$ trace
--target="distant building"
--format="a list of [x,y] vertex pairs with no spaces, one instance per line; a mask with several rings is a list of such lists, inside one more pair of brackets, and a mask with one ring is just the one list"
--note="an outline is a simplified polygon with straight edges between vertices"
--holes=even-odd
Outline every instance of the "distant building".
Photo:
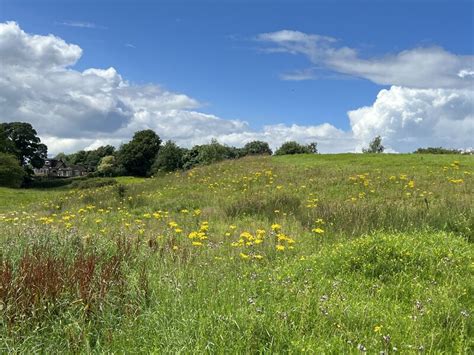
[[34,172],[36,176],[51,177],[73,177],[84,176],[88,174],[87,170],[84,166],[78,165],[67,165],[64,161],[60,160],[52,159],[46,159],[44,164],[42,168],[36,169],[35,167]]

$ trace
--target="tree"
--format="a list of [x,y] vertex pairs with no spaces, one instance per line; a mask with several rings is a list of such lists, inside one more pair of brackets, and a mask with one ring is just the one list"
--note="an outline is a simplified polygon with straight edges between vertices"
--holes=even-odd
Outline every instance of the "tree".
[[311,142],[311,143],[307,145],[308,149],[310,153],[316,154],[318,153],[317,146],[317,142]]
[[299,154],[303,154],[316,153],[317,151],[316,147],[316,143],[312,143],[308,145],[302,145],[298,143],[295,141],[290,141],[283,143],[281,147],[276,150],[275,155]]
[[156,172],[160,171],[169,172],[177,170],[183,168],[183,160],[184,150],[178,146],[172,141],[168,140],[160,149],[158,153],[152,168],[152,171]]
[[0,153],[0,186],[11,187],[20,187],[23,181],[25,173],[16,157],[13,155],[4,153]]
[[35,168],[43,167],[44,161],[47,157],[47,149],[46,145],[42,144],[40,139],[37,135],[37,133],[29,123],[19,122],[12,122],[10,123],[4,123],[0,124],[2,135],[8,140],[6,149],[5,147],[5,152],[15,155],[19,161],[21,165],[25,167],[29,164]]
[[60,160],[68,164],[70,164],[70,159],[71,155],[68,155],[63,152],[59,152],[54,158],[56,160]]
[[107,176],[111,176],[115,174],[116,167],[115,162],[115,158],[113,155],[109,155],[103,157],[98,165],[97,170],[101,175]]
[[368,148],[364,148],[363,151],[363,153],[383,153],[385,147],[381,144],[382,140],[381,136],[376,136],[370,143]]
[[138,176],[146,176],[149,172],[155,158],[160,148],[161,140],[157,134],[152,130],[147,130],[139,131],[135,133],[132,140],[121,147],[117,155],[118,163],[124,167],[127,174]]
[[252,141],[244,145],[243,150],[243,154],[246,155],[271,155],[272,151],[269,146],[270,145],[266,142],[260,141]]
[[94,171],[97,170],[99,164],[102,158],[106,156],[110,156],[114,154],[115,150],[114,146],[109,145],[105,145],[107,146],[101,146],[94,150],[86,151],[86,154],[84,162],[80,162],[90,171]]
[[198,164],[202,164],[206,165],[221,161],[227,159],[234,159],[239,157],[241,152],[236,148],[227,146],[219,143],[216,139],[212,139],[210,143],[203,145],[199,146],[197,160]]
[[7,153],[7,152],[11,152],[15,150],[15,148],[12,141],[9,139],[6,131],[3,125],[0,125],[0,152]]

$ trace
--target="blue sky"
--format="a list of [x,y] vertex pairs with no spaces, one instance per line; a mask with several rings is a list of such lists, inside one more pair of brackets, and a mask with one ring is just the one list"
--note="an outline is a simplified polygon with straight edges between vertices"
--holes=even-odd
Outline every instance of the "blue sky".
[[[337,39],[337,46],[345,46],[356,49],[360,58],[381,58],[415,48],[440,47],[455,55],[473,55],[473,1],[274,1],[16,1],[1,0],[0,5],[0,22],[15,21],[25,33],[42,35],[53,34],[67,42],[79,45],[84,52],[73,68],[80,71],[90,68],[103,68],[114,67],[123,78],[135,84],[153,83],[173,92],[186,94],[201,103],[200,112],[248,122],[252,130],[259,130],[265,125],[277,124],[319,125],[326,122],[345,131],[352,129],[346,112],[365,106],[372,105],[381,89],[391,87],[358,76],[339,72],[309,60],[307,56],[283,51],[277,53],[265,51],[266,45],[256,39],[259,34],[287,30],[328,36]],[[312,70],[314,78],[310,80],[282,80],[282,75],[299,70]]]

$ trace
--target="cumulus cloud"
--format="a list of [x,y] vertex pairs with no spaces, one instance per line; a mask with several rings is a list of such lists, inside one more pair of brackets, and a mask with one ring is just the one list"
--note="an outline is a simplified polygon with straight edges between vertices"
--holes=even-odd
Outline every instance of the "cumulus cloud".
[[274,32],[257,35],[257,40],[268,43],[272,46],[263,49],[270,52],[287,52],[293,54],[301,54],[307,56],[311,63],[322,66],[339,73],[351,75],[370,80],[378,84],[404,86],[414,88],[471,88],[474,84],[474,55],[455,55],[439,47],[417,48],[403,51],[399,53],[372,58],[361,58],[356,49],[344,46],[338,46],[336,38],[288,30]]
[[[364,146],[376,135],[381,135],[392,151],[411,151],[421,146],[473,147],[474,132],[474,55],[456,55],[438,47],[416,48],[376,58],[361,58],[356,49],[340,46],[335,38],[296,31],[283,30],[275,32],[260,34],[256,39],[271,45],[263,49],[269,53],[282,52],[307,56],[311,64],[342,74],[366,79],[378,84],[391,86],[390,88],[381,90],[372,106],[359,108],[348,112],[354,139],[357,143],[356,150],[360,150]],[[318,78],[312,67],[280,75],[283,80],[305,80]]]
[[[245,121],[224,119],[197,111],[201,104],[196,100],[184,94],[167,91],[156,85],[136,85],[128,82],[113,68],[104,69],[90,68],[81,72],[72,68],[82,56],[82,50],[79,46],[67,43],[62,39],[52,35],[34,35],[25,33],[16,22],[0,23],[0,121],[24,121],[32,123],[49,148],[50,155],[61,151],[70,152],[80,149],[93,149],[103,144],[117,145],[130,139],[135,131],[152,128],[164,139],[172,139],[184,146],[206,143],[214,137],[225,143],[240,145],[257,138],[268,140],[273,147],[290,138],[305,141],[338,139],[342,132],[328,124],[312,127],[289,126],[281,125],[266,127],[260,131],[253,131]],[[327,144],[329,151],[334,151],[334,145]]]
[[354,136],[360,142],[366,143],[376,135],[382,135],[391,149],[398,150],[403,146],[403,151],[412,151],[419,147],[434,146],[442,146],[455,148],[462,147],[472,147],[474,143],[474,94],[473,90],[448,89],[413,89],[394,86],[387,90],[381,90],[372,106],[364,107],[348,112]]

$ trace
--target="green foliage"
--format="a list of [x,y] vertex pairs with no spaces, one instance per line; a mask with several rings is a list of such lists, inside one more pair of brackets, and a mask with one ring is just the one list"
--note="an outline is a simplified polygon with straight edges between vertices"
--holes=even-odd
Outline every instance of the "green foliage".
[[463,153],[460,150],[444,148],[442,147],[429,147],[427,148],[419,148],[413,153],[418,154],[459,154]]
[[71,162],[71,156],[73,155],[68,155],[62,152],[60,152],[53,158],[56,160],[60,160],[64,162],[69,165],[69,164],[73,164]]
[[160,148],[161,140],[157,134],[152,130],[143,130],[135,133],[132,140],[128,143],[123,145],[118,152],[117,159],[117,163],[125,168],[127,174],[135,176],[146,176],[150,173],[150,169],[157,154]]
[[181,169],[183,168],[183,158],[185,151],[173,142],[169,140],[160,148],[152,168],[152,171],[157,172],[161,171],[164,172],[169,172]]
[[383,153],[385,149],[385,148],[382,144],[382,140],[381,136],[377,136],[371,141],[368,148],[364,148],[363,151],[363,153]]
[[3,124],[0,124],[0,153],[6,153],[15,151],[15,148],[13,143],[9,138],[7,132],[6,132]]
[[9,187],[20,187],[22,183],[25,173],[15,156],[10,154],[0,153],[0,186]]
[[37,137],[37,133],[29,123],[17,122],[12,122],[10,123],[0,123],[0,129],[1,135],[10,142],[2,149],[6,152],[15,155],[22,165],[26,167],[28,163],[35,168],[43,167],[44,161],[47,157],[47,149],[46,145],[42,144],[39,137]]
[[97,168],[97,172],[101,174],[103,176],[112,176],[117,173],[116,172],[116,165],[115,160],[116,162],[115,156],[111,155],[107,155],[102,158]]
[[234,147],[230,147],[219,143],[217,140],[213,139],[210,144],[200,145],[195,145],[192,149],[184,151],[183,158],[183,166],[185,169],[189,169],[195,166],[200,165],[207,165],[229,159],[236,159],[244,155],[240,149]]
[[85,167],[87,171],[91,171],[92,172],[97,170],[102,158],[108,156],[112,156],[115,152],[115,147],[109,145],[105,145],[107,146],[102,146],[94,150],[90,150],[86,151],[85,150],[81,150],[75,153],[67,155],[68,154],[60,153],[54,159],[62,160],[70,165],[81,165]]
[[238,157],[238,153],[235,148],[220,144],[217,140],[213,139],[210,144],[202,145],[199,147],[199,151],[197,159],[200,164],[205,164],[205,165],[221,161],[227,159],[232,159]]
[[246,143],[243,148],[242,150],[244,155],[272,155],[272,151],[269,146],[267,142],[259,141],[251,141],[253,142]]
[[302,154],[306,154],[317,153],[317,143],[311,143],[308,145],[302,145],[298,143],[295,141],[290,141],[283,143],[281,147],[280,147],[276,150],[275,155],[285,155]]

